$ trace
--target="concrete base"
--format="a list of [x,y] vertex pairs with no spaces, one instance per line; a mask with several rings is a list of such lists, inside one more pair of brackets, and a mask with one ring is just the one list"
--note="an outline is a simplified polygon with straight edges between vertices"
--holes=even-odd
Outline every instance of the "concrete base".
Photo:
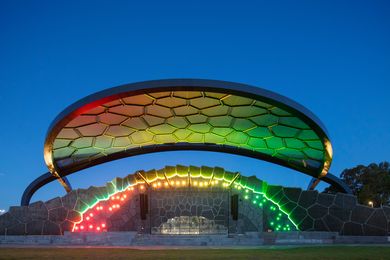
[[138,234],[134,232],[73,233],[67,232],[62,236],[51,235],[7,236],[0,236],[0,245],[51,246],[150,246],[181,246],[185,247],[192,246],[210,246],[214,247],[235,246],[251,246],[274,245],[302,245],[345,244],[390,244],[390,237],[384,236],[341,236],[334,232],[279,232],[265,233],[249,232],[245,234],[237,235],[201,235],[191,236],[181,235],[177,236],[163,235],[152,235]]

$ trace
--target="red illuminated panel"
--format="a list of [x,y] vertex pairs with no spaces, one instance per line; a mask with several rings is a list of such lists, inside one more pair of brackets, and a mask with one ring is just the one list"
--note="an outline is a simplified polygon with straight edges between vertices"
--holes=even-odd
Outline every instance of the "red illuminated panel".
[[109,197],[109,199],[102,201],[100,201],[95,205],[82,214],[82,220],[74,225],[72,232],[103,232],[107,231],[107,227],[106,220],[116,211],[120,209],[123,204],[127,202],[131,195],[134,188],[130,187],[124,191],[116,193]]

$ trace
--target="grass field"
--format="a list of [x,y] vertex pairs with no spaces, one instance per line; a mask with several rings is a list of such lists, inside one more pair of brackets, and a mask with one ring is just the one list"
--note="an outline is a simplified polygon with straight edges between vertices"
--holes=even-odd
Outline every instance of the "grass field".
[[302,260],[311,259],[341,259],[345,260],[354,259],[390,259],[390,247],[380,246],[326,246],[322,247],[311,247],[283,248],[251,249],[189,249],[167,250],[143,250],[120,248],[0,248],[0,259],[97,259],[152,259],[156,260],[163,259],[227,259],[233,260],[240,259],[298,259]]

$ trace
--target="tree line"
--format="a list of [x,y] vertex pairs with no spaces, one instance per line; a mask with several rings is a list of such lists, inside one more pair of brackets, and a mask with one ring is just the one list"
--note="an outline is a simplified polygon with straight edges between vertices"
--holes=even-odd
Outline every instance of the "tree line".
[[[385,205],[390,206],[390,163],[385,161],[378,164],[372,163],[367,166],[359,165],[353,168],[343,170],[339,177],[351,188],[354,195],[356,195],[360,204],[368,205],[375,207],[380,207]],[[324,190],[325,193],[334,193],[337,191],[332,185]]]

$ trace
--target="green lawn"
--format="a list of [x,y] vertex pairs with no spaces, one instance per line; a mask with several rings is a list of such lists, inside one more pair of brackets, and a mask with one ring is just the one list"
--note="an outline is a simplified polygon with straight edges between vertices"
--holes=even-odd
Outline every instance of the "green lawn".
[[298,259],[302,260],[311,259],[341,259],[345,260],[354,259],[390,259],[390,247],[382,246],[325,246],[323,247],[310,247],[266,249],[191,249],[169,250],[141,250],[121,248],[0,248],[0,259],[82,259],[152,259],[156,260],[163,259],[228,259],[232,260],[241,259]]

